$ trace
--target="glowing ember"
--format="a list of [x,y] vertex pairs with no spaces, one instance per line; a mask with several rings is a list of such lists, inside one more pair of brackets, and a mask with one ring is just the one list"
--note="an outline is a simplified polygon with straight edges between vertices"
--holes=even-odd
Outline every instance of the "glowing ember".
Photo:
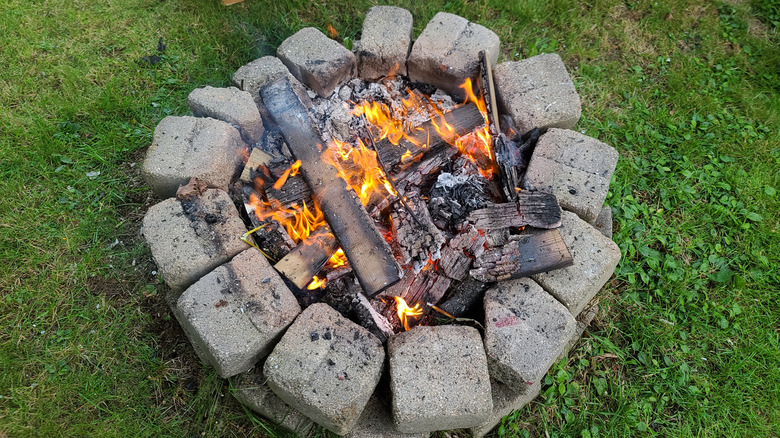
[[401,322],[402,322],[405,331],[409,331],[409,318],[416,318],[422,315],[423,311],[418,302],[414,307],[409,307],[403,298],[396,296],[395,295],[395,299],[397,303],[397,313]]
[[314,276],[311,282],[307,287],[308,290],[313,290],[325,287],[327,283],[327,279],[325,278],[319,279],[318,276]]

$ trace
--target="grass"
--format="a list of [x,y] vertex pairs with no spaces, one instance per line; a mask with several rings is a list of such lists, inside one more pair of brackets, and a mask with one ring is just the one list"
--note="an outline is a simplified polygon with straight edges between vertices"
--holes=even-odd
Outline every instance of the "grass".
[[[516,2],[453,0],[397,3],[413,12],[417,35],[436,11],[451,11],[492,28],[502,39],[502,60],[515,60],[545,52],[560,52],[583,100],[583,118],[576,128],[617,148],[621,157],[608,197],[616,223],[615,238],[624,255],[612,281],[601,295],[601,313],[575,350],[549,372],[539,399],[502,420],[497,436],[776,436],[780,426],[780,339],[778,196],[780,185],[780,47],[777,1],[727,2],[667,1]],[[338,0],[313,4],[297,0],[270,3],[253,0],[225,8],[216,0],[42,0],[31,2],[8,0],[0,13],[0,267],[0,436],[283,436],[232,400],[227,383],[201,367],[161,299],[165,289],[138,232],[140,218],[153,200],[138,176],[138,166],[156,123],[167,114],[187,114],[186,96],[194,87],[226,85],[236,68],[273,50],[288,36],[304,26],[335,26],[341,38],[358,39],[363,16],[372,2]],[[158,64],[143,60],[158,54]],[[160,37],[166,51],[157,52]]]

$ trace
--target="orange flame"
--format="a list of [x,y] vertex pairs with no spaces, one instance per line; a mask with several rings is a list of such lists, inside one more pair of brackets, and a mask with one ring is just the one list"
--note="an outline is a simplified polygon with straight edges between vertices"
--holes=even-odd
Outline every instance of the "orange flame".
[[[356,105],[352,113],[356,115],[365,115],[367,121],[379,131],[378,140],[386,139],[396,146],[403,139],[422,149],[428,147],[429,141],[421,142],[410,134],[423,129],[419,127],[413,128],[410,124],[411,114],[423,112],[428,115],[432,125],[439,136],[449,143],[458,148],[460,152],[476,164],[480,172],[484,177],[489,178],[498,171],[492,149],[492,140],[488,126],[486,102],[482,96],[478,97],[474,94],[472,80],[469,78],[459,87],[465,90],[466,98],[465,103],[474,103],[485,121],[485,126],[459,139],[455,130],[444,118],[444,112],[428,97],[421,98],[414,92],[407,90],[408,97],[402,99],[400,107],[391,108],[382,103],[364,101]],[[402,162],[407,162],[413,157],[409,150],[401,156]]]
[[329,267],[333,269],[341,267],[347,265],[347,260],[344,252],[342,248],[340,248],[329,258],[328,263]]
[[249,197],[249,204],[254,208],[254,212],[259,221],[265,221],[271,219],[276,221],[284,227],[290,237],[297,243],[306,238],[318,228],[326,224],[324,215],[316,204],[311,210],[304,201],[302,208],[295,203],[289,208],[282,206],[280,202],[274,199],[267,201],[262,200],[258,195],[253,193]]
[[396,296],[394,298],[397,303],[397,313],[402,323],[406,332],[410,329],[409,324],[409,318],[416,318],[422,315],[423,311],[418,302],[414,307],[409,307],[403,298]]
[[307,290],[313,290],[325,287],[327,283],[327,279],[325,278],[320,279],[315,275],[312,280],[310,284],[307,286]]
[[296,160],[291,166],[291,167],[286,170],[278,180],[274,183],[273,188],[279,191],[285,183],[287,181],[288,177],[292,177],[297,176],[301,165],[302,164],[300,160]]
[[376,152],[368,149],[362,141],[358,141],[358,147],[353,147],[348,143],[342,142],[334,139],[323,156],[323,160],[336,167],[340,176],[355,192],[363,205],[368,205],[372,193],[378,190],[382,190],[396,197],[397,193],[393,188],[377,161]]

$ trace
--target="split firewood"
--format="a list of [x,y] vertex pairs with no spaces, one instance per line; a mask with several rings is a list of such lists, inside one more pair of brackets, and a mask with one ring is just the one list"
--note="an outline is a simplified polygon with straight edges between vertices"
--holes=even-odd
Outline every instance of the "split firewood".
[[531,226],[537,228],[550,229],[560,227],[562,211],[555,195],[546,193],[526,191],[522,191],[517,194],[517,202],[490,205],[485,208],[472,211],[467,219],[478,229],[487,231],[515,227]]
[[510,236],[509,242],[501,247],[491,248],[475,259],[474,268],[470,272],[471,277],[482,282],[492,282],[524,277],[573,265],[573,259],[560,234],[559,230],[555,229],[526,234]]
[[255,213],[256,206],[249,200],[252,195],[257,196],[260,195],[249,187],[244,186],[241,192],[245,210],[248,218],[254,230],[252,235],[257,247],[275,262],[279,260],[297,246],[285,229],[276,221],[271,219],[260,221]]
[[401,270],[394,258],[391,249],[354,193],[348,189],[344,180],[340,178],[336,168],[322,160],[321,155],[326,150],[321,137],[303,104],[294,91],[287,78],[283,78],[262,88],[260,92],[262,99],[272,118],[280,129],[293,156],[302,162],[301,173],[312,189],[313,194],[334,234],[338,240],[359,282],[367,294],[373,295],[397,282],[401,276]]
[[397,204],[393,207],[391,215],[394,236],[399,248],[403,263],[412,265],[414,274],[418,273],[430,260],[434,261],[440,259],[440,250],[445,241],[445,237],[432,221],[426,205],[417,190],[405,194],[405,205]]
[[[447,147],[461,137],[484,125],[484,119],[482,115],[474,104],[467,104],[426,122],[407,133],[410,140],[406,138],[401,138],[396,146],[388,138],[377,142],[377,151],[382,161],[388,168],[391,174],[398,172],[430,151],[434,151],[441,147]],[[452,129],[437,129],[437,127],[448,126]]]
[[303,289],[310,284],[314,276],[321,271],[329,259],[338,249],[338,242],[328,226],[322,226],[312,233],[274,265],[274,268],[299,288]]
[[[443,297],[451,285],[451,280],[445,276],[439,274],[433,269],[429,267],[418,274],[414,276],[409,270],[405,273],[404,277],[400,282],[383,292],[379,297],[387,301],[392,300],[392,297],[399,297],[403,299],[409,307],[417,307],[421,310],[421,314],[416,318],[417,321],[422,320],[429,312],[431,308],[430,305],[436,305]],[[392,316],[395,312],[396,306],[392,305],[387,308],[384,314],[388,319],[397,321],[399,318]]]

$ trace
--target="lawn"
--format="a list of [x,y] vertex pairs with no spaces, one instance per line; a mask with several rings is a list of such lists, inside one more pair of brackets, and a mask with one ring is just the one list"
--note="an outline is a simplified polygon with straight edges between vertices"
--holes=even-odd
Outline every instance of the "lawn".
[[[476,1],[397,2],[414,13],[416,36],[436,11],[449,11],[491,28],[502,38],[501,60],[516,60],[549,51],[562,55],[583,101],[583,116],[576,129],[614,146],[621,155],[607,201],[614,213],[615,235],[624,257],[601,296],[600,314],[567,359],[558,362],[545,379],[541,397],[506,418],[494,433],[500,436],[774,436],[780,431],[780,256],[780,133],[780,3],[776,0],[732,1]],[[225,8],[218,0],[6,0],[0,8],[0,381],[0,436],[285,436],[245,410],[231,397],[229,384],[201,366],[163,301],[165,289],[139,231],[141,217],[154,200],[140,177],[139,168],[155,126],[165,115],[187,115],[186,97],[194,87],[227,85],[234,70],[260,56],[273,53],[282,40],[305,26],[336,29],[339,41],[358,40],[364,12],[375,2],[360,0],[245,2]]]

